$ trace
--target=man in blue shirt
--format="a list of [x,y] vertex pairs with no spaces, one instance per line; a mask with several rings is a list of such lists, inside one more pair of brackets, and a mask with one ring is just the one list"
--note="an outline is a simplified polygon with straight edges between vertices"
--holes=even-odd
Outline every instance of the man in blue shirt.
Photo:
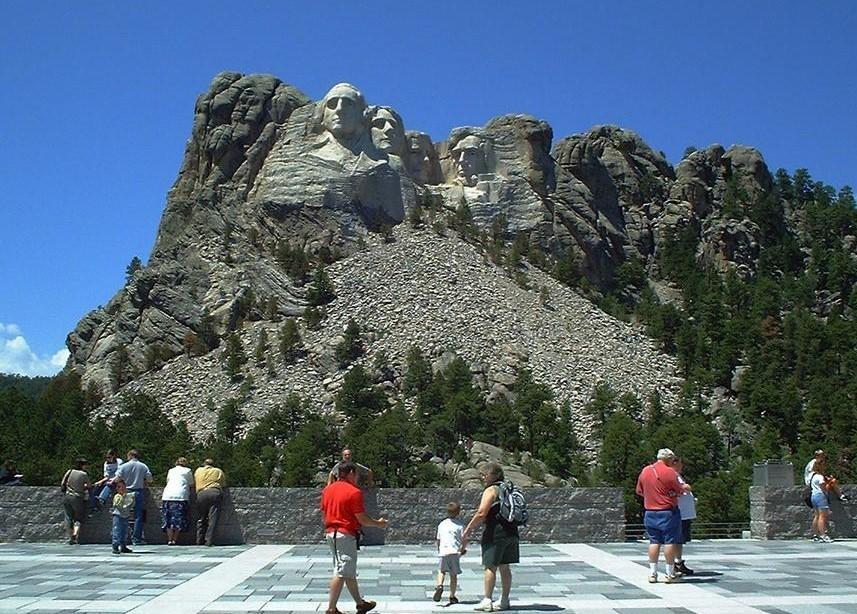
[[135,448],[128,452],[127,461],[117,468],[115,478],[121,477],[127,486],[127,491],[135,493],[135,499],[132,536],[132,544],[140,544],[143,540],[143,532],[145,505],[144,487],[152,483],[153,478],[148,466],[139,460],[139,452]]

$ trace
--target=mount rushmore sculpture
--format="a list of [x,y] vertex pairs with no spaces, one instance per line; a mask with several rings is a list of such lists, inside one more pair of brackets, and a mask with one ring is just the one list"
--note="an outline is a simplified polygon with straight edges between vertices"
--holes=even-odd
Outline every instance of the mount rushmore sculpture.
[[[108,304],[86,315],[67,339],[71,354],[68,367],[108,395],[135,377],[185,352],[190,338],[210,338],[208,348],[242,319],[301,314],[307,303],[303,280],[292,279],[277,260],[278,250],[289,245],[315,255],[354,252],[368,232],[401,223],[415,207],[437,206],[450,212],[467,203],[477,226],[485,230],[500,219],[507,239],[525,232],[531,245],[556,258],[568,259],[597,288],[608,288],[616,268],[630,257],[656,267],[655,252],[672,230],[692,223],[704,225],[727,180],[734,176],[749,193],[770,190],[770,176],[759,153],[752,149],[711,147],[674,168],[635,133],[605,125],[554,143],[551,125],[528,115],[507,115],[490,120],[485,126],[456,128],[445,141],[433,142],[429,134],[408,130],[402,115],[388,106],[370,104],[357,86],[337,83],[318,102],[273,76],[220,73],[196,102],[192,133],[176,183],[170,190],[154,248],[147,263]],[[754,227],[709,230],[708,253],[724,267],[753,260],[735,255],[753,250]]]

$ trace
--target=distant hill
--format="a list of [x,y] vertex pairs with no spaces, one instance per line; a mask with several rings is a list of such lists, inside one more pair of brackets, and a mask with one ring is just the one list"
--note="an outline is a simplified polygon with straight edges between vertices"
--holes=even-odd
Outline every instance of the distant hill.
[[37,399],[45,390],[49,384],[52,378],[45,376],[30,377],[13,374],[8,374],[0,373],[0,390],[15,388],[22,394],[32,399]]

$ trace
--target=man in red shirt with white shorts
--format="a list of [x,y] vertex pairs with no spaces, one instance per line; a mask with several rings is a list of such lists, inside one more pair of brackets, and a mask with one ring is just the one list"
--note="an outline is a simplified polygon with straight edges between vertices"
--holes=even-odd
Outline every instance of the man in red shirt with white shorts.
[[667,565],[666,582],[671,583],[677,580],[674,567],[677,544],[681,544],[682,534],[681,516],[678,507],[678,497],[689,488],[679,482],[677,473],[671,466],[676,457],[672,450],[664,448],[657,452],[657,461],[643,468],[638,478],[635,492],[644,498],[644,523],[650,542],[648,550],[650,569],[649,582],[657,582],[657,564],[662,544]]
[[357,614],[365,614],[376,606],[376,602],[365,600],[360,594],[357,579],[357,535],[361,526],[387,527],[387,520],[383,518],[375,520],[366,514],[361,490],[355,485],[357,478],[357,467],[351,463],[340,463],[337,480],[323,489],[321,500],[321,509],[323,514],[326,537],[333,556],[334,572],[330,584],[328,609],[325,614],[342,614],[336,607],[344,584],[347,588],[355,601]]

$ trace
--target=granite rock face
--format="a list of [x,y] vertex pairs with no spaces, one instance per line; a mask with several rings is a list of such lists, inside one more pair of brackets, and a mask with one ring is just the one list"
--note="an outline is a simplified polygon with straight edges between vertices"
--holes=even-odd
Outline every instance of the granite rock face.
[[[338,296],[321,331],[302,330],[308,352],[296,365],[257,372],[244,409],[255,419],[292,390],[307,396],[319,407],[329,408],[343,376],[333,360],[333,347],[349,317],[366,324],[368,357],[382,350],[391,358],[393,376],[380,382],[398,400],[405,352],[415,343],[435,359],[451,350],[471,363],[475,380],[489,398],[511,395],[515,368],[526,367],[553,390],[558,401],[570,400],[577,417],[599,379],[644,396],[657,389],[669,400],[677,389],[673,358],[658,353],[638,330],[610,319],[577,294],[535,269],[526,269],[531,289],[522,289],[502,270],[453,233],[414,230],[403,221],[414,211],[431,208],[438,220],[467,204],[480,231],[501,220],[507,241],[522,233],[551,258],[570,258],[597,291],[610,288],[616,268],[633,256],[656,276],[658,251],[679,229],[691,229],[700,238],[698,259],[721,269],[752,276],[758,253],[758,226],[741,216],[722,216],[723,204],[736,190],[755,198],[771,193],[772,179],[759,152],[750,148],[713,146],[690,155],[674,169],[635,132],[603,125],[554,142],[549,124],[526,114],[494,118],[483,127],[455,128],[446,140],[435,142],[425,133],[409,130],[396,110],[370,103],[354,85],[340,83],[317,102],[275,77],[227,72],[217,75],[195,105],[193,125],[178,178],[169,193],[155,244],[146,266],[134,272],[112,300],[84,317],[68,338],[69,366],[109,412],[120,393],[142,391],[157,397],[172,418],[186,420],[205,433],[214,417],[199,414],[208,397],[218,404],[238,391],[222,372],[220,341],[232,330],[240,335],[248,352],[264,329],[272,340],[284,317],[301,314],[307,305],[305,280],[290,276],[277,257],[286,247],[319,259],[341,258],[329,267]],[[524,356],[513,365],[507,358]]]

